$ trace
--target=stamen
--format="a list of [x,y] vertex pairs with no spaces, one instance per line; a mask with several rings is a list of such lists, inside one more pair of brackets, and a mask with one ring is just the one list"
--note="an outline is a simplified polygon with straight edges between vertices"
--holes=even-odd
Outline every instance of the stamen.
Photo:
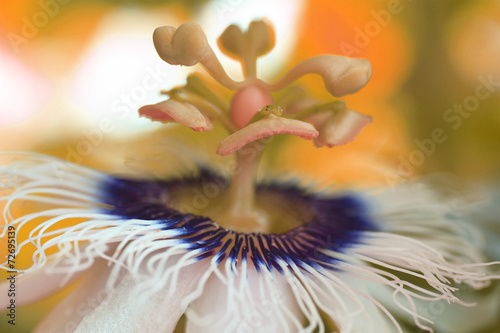
[[224,156],[231,154],[238,150],[247,144],[262,138],[278,134],[289,134],[299,136],[304,139],[310,140],[318,136],[318,131],[311,124],[297,120],[279,117],[272,114],[243,128],[222,140],[217,149],[217,154]]
[[202,114],[196,107],[189,103],[183,103],[172,99],[171,99],[152,105],[147,105],[140,108],[139,111],[140,116],[142,116],[152,120],[164,123],[175,121],[191,128],[196,131],[212,131],[213,126],[209,118]]
[[187,77],[186,82],[185,89],[192,92],[196,94],[200,97],[205,99],[224,112],[227,113],[229,109],[229,105],[226,100],[222,99],[210,89],[207,85],[197,74],[192,74]]
[[307,107],[300,110],[296,110],[296,112],[293,112],[295,119],[305,120],[312,116],[322,113],[328,112],[337,113],[345,111],[347,109],[345,103],[341,101],[336,101],[323,104],[318,104],[317,102],[309,101],[307,102],[313,105]]
[[225,127],[228,132],[232,133],[238,130],[238,129],[227,115],[208,100],[203,98],[198,95],[193,93],[186,89],[181,88],[170,90],[167,94],[171,96],[171,98],[184,103],[193,105],[200,110],[204,112],[204,115],[207,119],[207,115],[211,120],[217,120]]

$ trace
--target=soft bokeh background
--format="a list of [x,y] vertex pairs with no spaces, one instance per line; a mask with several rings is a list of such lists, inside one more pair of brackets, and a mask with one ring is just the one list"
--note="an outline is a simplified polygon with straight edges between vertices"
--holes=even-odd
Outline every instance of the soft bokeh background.
[[[359,93],[345,98],[350,107],[374,117],[374,122],[353,144],[331,150],[314,148],[311,143],[293,139],[279,151],[274,168],[279,172],[293,172],[321,184],[345,184],[362,187],[378,185],[394,186],[418,175],[441,174],[455,182],[476,182],[487,188],[496,186],[500,162],[500,0],[471,1],[445,0],[440,1],[380,0],[375,1],[311,0],[211,0],[170,1],[150,0],[19,0],[2,3],[0,14],[0,150],[34,150],[50,153],[72,161],[114,171],[126,155],[134,155],[133,141],[148,145],[148,134],[159,127],[136,116],[137,107],[161,100],[158,91],[183,83],[184,75],[194,69],[170,67],[157,57],[151,42],[152,31],[159,25],[178,25],[188,20],[202,24],[215,50],[215,39],[230,22],[245,24],[263,15],[274,22],[277,32],[277,48],[259,63],[259,75],[266,79],[274,79],[297,62],[311,56],[327,53],[369,58],[373,65],[373,77],[368,86]],[[53,304],[54,299],[19,309],[16,328],[6,326],[5,315],[0,320],[0,331],[27,332]],[[319,98],[329,99],[317,77],[305,77],[301,82]],[[237,64],[222,56],[223,64],[235,78],[240,77]]]

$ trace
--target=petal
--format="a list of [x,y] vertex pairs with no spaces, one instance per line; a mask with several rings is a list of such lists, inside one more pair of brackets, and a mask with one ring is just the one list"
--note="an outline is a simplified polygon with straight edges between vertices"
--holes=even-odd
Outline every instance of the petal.
[[464,333],[482,331],[487,332],[494,324],[498,322],[500,310],[500,287],[498,284],[487,293],[480,294],[471,290],[462,290],[463,294],[460,298],[473,300],[477,305],[473,307],[465,307],[458,304],[447,304],[445,300],[433,307],[434,311],[433,315],[435,320],[435,325],[438,332],[447,333]]
[[346,110],[348,111],[336,114],[332,113],[326,117],[323,115],[317,115],[312,121],[319,130],[319,136],[313,140],[317,147],[327,146],[330,147],[343,145],[353,141],[363,128],[372,121],[371,117],[352,110]]
[[73,332],[84,316],[90,314],[106,297],[107,293],[105,287],[110,269],[106,265],[104,261],[101,260],[84,274],[82,280],[74,290],[52,309],[48,315],[38,324],[33,333],[56,332],[61,332],[68,333]]
[[370,297],[370,290],[368,286],[373,286],[390,297],[392,292],[384,289],[379,285],[368,281],[362,281],[347,275],[340,273],[328,280],[322,275],[315,272],[314,275],[306,273],[307,279],[302,278],[301,281],[318,308],[333,322],[339,332],[395,332],[391,321],[377,305],[370,300],[376,300]]
[[191,128],[196,131],[211,131],[213,128],[212,122],[195,107],[188,103],[184,103],[171,99],[152,105],[147,105],[140,108],[139,111],[140,116],[145,117],[154,121],[158,121],[164,123],[175,121]]
[[[68,273],[50,273],[50,267],[45,267],[36,270],[32,273],[28,273],[24,275],[15,277],[16,289],[16,304],[21,305],[28,304],[36,301],[48,296],[53,293],[62,288],[68,283],[75,280],[80,274],[80,272],[74,273],[68,280]],[[10,282],[0,284],[0,295],[7,295],[7,292],[10,287]],[[8,305],[9,299],[1,297],[0,306],[2,309]],[[13,276],[14,275],[7,275],[7,279]]]
[[92,313],[85,316],[74,332],[150,332],[154,333],[161,332],[173,332],[179,319],[185,311],[185,307],[182,302],[184,298],[195,290],[202,275],[206,272],[207,265],[203,262],[197,262],[180,269],[179,277],[176,284],[172,288],[166,287],[150,296],[148,292],[142,293],[137,292],[143,285],[147,288],[152,280],[145,283],[138,282],[128,274],[115,289],[111,290],[104,301],[99,304]]
[[263,333],[286,332],[299,332],[303,326],[303,317],[287,282],[280,274],[272,275],[267,272],[258,273],[250,264],[246,275],[242,270],[238,271],[238,275],[228,269],[223,273],[215,274],[210,277],[200,298],[194,301],[190,306],[187,313],[187,320],[186,333],[202,332],[207,333],[232,332],[256,332]]
[[290,134],[299,136],[305,139],[310,140],[318,136],[318,131],[311,124],[297,120],[284,118],[273,115],[270,115],[265,118],[247,126],[227,137],[220,143],[217,150],[217,154],[224,156],[233,153],[249,143],[257,140],[261,138],[267,137],[278,134]]

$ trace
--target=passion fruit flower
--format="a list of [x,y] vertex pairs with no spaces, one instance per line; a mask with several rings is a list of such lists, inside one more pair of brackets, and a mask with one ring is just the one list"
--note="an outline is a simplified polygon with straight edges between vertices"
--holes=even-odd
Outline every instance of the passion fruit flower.
[[[273,28],[264,21],[254,21],[245,32],[233,24],[220,36],[219,45],[225,53],[241,61],[246,79],[237,83],[226,74],[198,24],[187,23],[177,27],[161,27],[154,32],[153,40],[160,57],[170,64],[189,66],[201,63],[220,84],[234,91],[231,101],[225,100],[197,75],[189,76],[186,85],[164,92],[170,99],[139,109],[141,115],[160,122],[177,122],[198,131],[210,131],[218,121],[230,134],[220,142],[216,152],[223,156],[235,154],[229,178],[207,166],[201,166],[196,174],[185,177],[166,175],[164,179],[130,179],[112,176],[50,157],[33,153],[5,154],[0,167],[5,194],[2,198],[4,224],[2,236],[14,234],[17,238],[16,256],[34,247],[31,266],[20,271],[18,305],[43,297],[81,276],[79,284],[39,325],[35,331],[118,332],[321,332],[336,330],[343,332],[402,332],[408,318],[418,328],[432,333],[432,321],[419,312],[416,303],[443,301],[465,304],[456,295],[460,284],[482,289],[495,277],[470,235],[477,231],[443,197],[424,184],[405,184],[394,190],[379,189],[363,193],[345,192],[316,192],[293,183],[274,180],[256,183],[255,176],[259,157],[273,134],[289,134],[315,141],[315,145],[331,147],[351,142],[371,118],[347,108],[340,100],[322,104],[287,87],[303,75],[311,73],[320,75],[327,90],[336,97],[356,92],[366,84],[371,74],[369,61],[335,56],[319,56],[303,61],[273,84],[256,78],[257,58],[271,50],[274,44]],[[23,240],[19,235],[26,231],[30,234]],[[280,99],[272,95],[283,89]]]

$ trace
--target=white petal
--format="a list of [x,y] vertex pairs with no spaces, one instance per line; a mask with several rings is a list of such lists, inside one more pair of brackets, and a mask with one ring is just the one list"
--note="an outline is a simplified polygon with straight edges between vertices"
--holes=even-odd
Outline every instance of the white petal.
[[441,301],[430,308],[430,318],[435,320],[435,325],[438,332],[447,333],[467,333],[482,330],[486,331],[493,324],[498,322],[500,310],[500,287],[498,284],[494,290],[481,294],[475,293],[470,290],[464,290],[460,297],[465,300],[470,299],[478,304],[473,307],[465,307],[458,304],[449,304],[445,301]]
[[[36,270],[36,271],[22,275],[17,275],[7,274],[7,279],[15,275],[15,278],[11,281],[15,281],[16,285],[15,289],[16,299],[16,304],[21,305],[28,304],[36,301],[48,296],[53,293],[62,288],[68,283],[76,279],[80,275],[79,272],[75,273],[68,281],[68,273],[50,273],[50,267],[45,267]],[[0,284],[0,295],[7,295],[10,286],[10,282]],[[3,310],[9,303],[9,298],[3,296],[0,300],[0,306]]]
[[50,313],[35,328],[34,333],[57,332],[68,333],[73,332],[84,316],[89,314],[106,298],[107,292],[105,287],[108,277],[110,269],[106,267],[105,261],[99,261],[91,269],[86,272],[76,288],[66,297],[52,309]]
[[196,289],[200,276],[206,271],[206,265],[202,262],[197,262],[181,269],[179,279],[173,290],[167,287],[149,297],[144,294],[137,294],[138,283],[130,276],[126,276],[115,289],[111,291],[104,301],[90,314],[83,319],[75,331],[84,333],[91,332],[113,332],[122,333],[149,332],[153,333],[164,332],[173,332],[185,309],[181,304],[184,298]]
[[257,273],[252,264],[248,266],[248,280],[245,279],[245,274],[240,270],[237,276],[227,270],[219,275],[212,275],[208,281],[202,296],[191,304],[187,313],[188,320],[186,329],[186,333],[202,332],[207,333],[236,332],[254,332],[264,333],[287,332],[298,332],[303,326],[303,316],[298,306],[287,282],[279,273],[275,272],[274,276],[267,272]]

